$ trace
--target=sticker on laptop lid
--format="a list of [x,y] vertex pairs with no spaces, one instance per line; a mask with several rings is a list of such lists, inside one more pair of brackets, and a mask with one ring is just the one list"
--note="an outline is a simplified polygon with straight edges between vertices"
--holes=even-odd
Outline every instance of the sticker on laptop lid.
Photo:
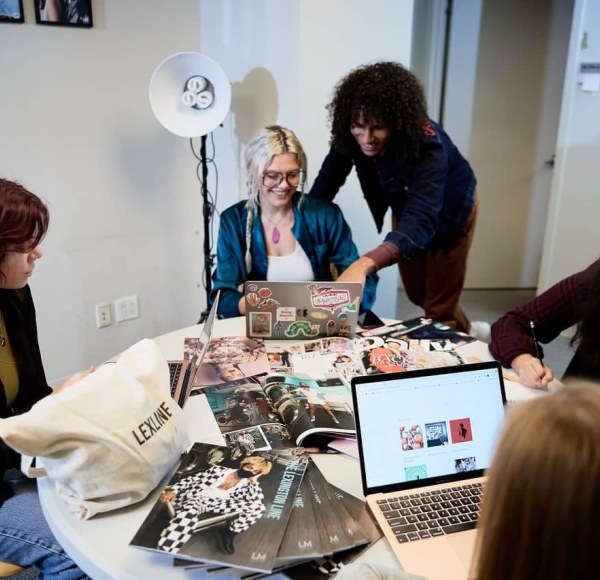
[[276,317],[277,321],[292,322],[296,320],[296,307],[288,307],[284,306],[282,307],[278,307],[276,313]]
[[263,337],[267,338],[271,336],[271,312],[250,312],[250,335],[254,337]]
[[285,331],[285,335],[289,338],[302,338],[302,336],[309,337],[318,335],[320,327],[319,325],[311,325],[308,321],[304,320],[298,320],[291,323]]

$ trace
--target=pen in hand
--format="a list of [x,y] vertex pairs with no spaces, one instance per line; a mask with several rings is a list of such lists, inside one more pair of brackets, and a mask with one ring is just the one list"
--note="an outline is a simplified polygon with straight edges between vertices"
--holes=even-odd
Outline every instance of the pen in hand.
[[532,336],[534,343],[537,357],[543,365],[543,360],[541,352],[541,348],[537,339],[537,337],[535,331],[535,324],[533,320],[530,320],[529,323],[531,331]]

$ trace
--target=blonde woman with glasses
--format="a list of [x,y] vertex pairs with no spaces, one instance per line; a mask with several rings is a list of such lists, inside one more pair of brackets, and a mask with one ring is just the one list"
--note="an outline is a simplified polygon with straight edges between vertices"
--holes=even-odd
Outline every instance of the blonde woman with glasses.
[[[359,257],[350,229],[337,205],[304,195],[307,172],[306,155],[298,139],[290,129],[275,125],[262,129],[246,149],[245,160],[247,200],[236,203],[221,214],[217,248],[217,266],[213,276],[212,303],[217,292],[221,291],[218,314],[226,318],[245,314],[243,283],[248,280],[293,281],[331,281],[334,272],[341,273]],[[361,309],[370,309],[375,299],[377,277],[371,274],[367,279],[363,294]]]

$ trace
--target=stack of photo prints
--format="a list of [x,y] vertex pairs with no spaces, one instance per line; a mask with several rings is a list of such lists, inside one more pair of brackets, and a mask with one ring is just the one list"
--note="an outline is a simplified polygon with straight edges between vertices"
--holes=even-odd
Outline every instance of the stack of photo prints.
[[[204,394],[223,438],[223,447],[196,442],[187,453],[130,544],[172,557],[175,565],[202,569],[208,577],[255,578],[283,569],[289,578],[327,578],[335,573],[382,535],[362,501],[329,484],[307,454],[332,451],[327,444],[334,439],[355,439],[356,431],[350,386],[352,376],[409,370],[415,368],[464,364],[455,348],[474,339],[423,318],[418,318],[358,333],[355,338],[329,337],[305,341],[278,341],[244,337],[212,337],[196,376],[193,394]],[[184,353],[197,348],[197,339],[185,339]]]

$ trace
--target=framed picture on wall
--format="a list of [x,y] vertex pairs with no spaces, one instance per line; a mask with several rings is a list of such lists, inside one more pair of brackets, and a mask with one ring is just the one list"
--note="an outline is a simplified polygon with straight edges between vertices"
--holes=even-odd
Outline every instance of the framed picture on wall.
[[91,28],[93,24],[91,0],[34,0],[36,19],[37,24],[58,26],[79,27]]
[[24,18],[23,5],[22,0],[0,0],[0,22],[15,23],[24,23]]

